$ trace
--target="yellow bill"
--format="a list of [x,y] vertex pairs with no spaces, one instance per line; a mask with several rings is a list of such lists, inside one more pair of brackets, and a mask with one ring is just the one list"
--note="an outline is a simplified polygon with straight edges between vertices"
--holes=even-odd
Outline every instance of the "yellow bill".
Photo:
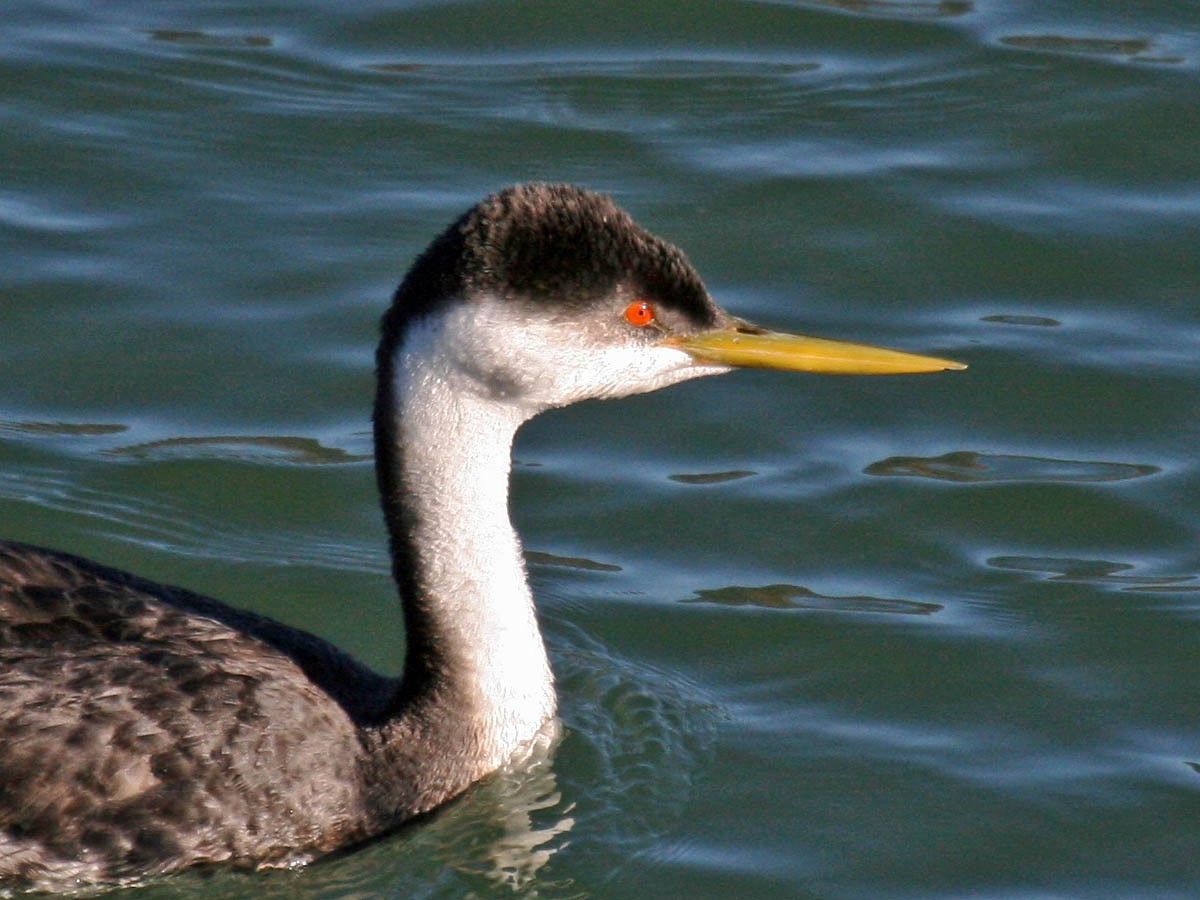
[[699,360],[723,365],[840,374],[903,374],[966,369],[967,365],[951,360],[862,344],[766,330],[738,320],[732,325],[693,335],[672,335],[663,342],[683,349]]

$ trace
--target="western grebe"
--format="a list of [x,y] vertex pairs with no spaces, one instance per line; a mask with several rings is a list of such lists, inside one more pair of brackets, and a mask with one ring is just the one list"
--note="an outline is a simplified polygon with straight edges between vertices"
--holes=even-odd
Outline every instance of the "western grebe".
[[254,867],[296,864],[384,832],[462,793],[470,784],[525,754],[555,722],[555,690],[516,535],[507,510],[511,446],[518,426],[541,411],[589,398],[622,397],[740,366],[853,373],[923,372],[964,367],[949,360],[767,331],[730,316],[716,305],[681,251],[641,228],[606,196],[567,185],[531,184],[509,188],[482,200],[433,241],[409,270],[383,319],[374,418],[377,476],[406,626],[403,676],[384,678],[317,637],[178,588],[160,585],[73,555],[0,541],[0,886],[57,889],[134,880],[200,863],[224,862]]

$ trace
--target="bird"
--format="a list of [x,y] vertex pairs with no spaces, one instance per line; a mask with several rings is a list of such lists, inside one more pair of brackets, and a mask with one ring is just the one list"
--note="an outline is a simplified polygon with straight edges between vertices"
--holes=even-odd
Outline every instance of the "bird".
[[543,411],[591,398],[619,398],[742,367],[871,374],[965,369],[953,360],[768,330],[723,311],[681,249],[641,228],[609,195],[562,183],[531,182],[506,187],[480,200],[439,234],[410,266],[382,317],[373,418],[376,476],[404,625],[399,677],[382,676],[319,637],[272,619],[71,554],[8,540],[0,545],[0,889],[76,890],[82,886],[133,882],[199,865],[261,868],[298,865],[386,834],[442,806],[485,776],[525,759],[557,726],[554,681],[525,570],[523,550],[508,513],[512,442],[520,425]]

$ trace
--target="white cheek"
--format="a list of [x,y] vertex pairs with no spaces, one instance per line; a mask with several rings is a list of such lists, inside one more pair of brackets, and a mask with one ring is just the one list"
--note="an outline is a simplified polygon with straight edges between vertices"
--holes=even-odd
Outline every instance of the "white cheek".
[[657,345],[639,345],[631,344],[602,350],[555,347],[556,352],[543,360],[543,384],[553,385],[552,390],[558,405],[586,398],[616,398],[654,390],[717,371],[698,366],[690,355],[676,348]]
[[456,373],[474,383],[476,391],[495,400],[521,406],[530,416],[544,409],[591,398],[614,398],[659,389],[685,380],[727,371],[725,367],[697,363],[689,354],[676,348],[630,340],[626,343],[610,343],[619,335],[589,336],[588,331],[550,320],[538,321],[518,314],[517,307],[498,302],[460,304],[447,313],[438,331],[440,349]]

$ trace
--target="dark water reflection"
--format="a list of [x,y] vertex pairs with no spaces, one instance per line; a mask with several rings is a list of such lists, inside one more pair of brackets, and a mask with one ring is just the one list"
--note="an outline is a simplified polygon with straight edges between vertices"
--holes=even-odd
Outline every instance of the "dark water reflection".
[[1147,477],[1162,471],[1155,465],[1091,461],[1063,460],[1002,454],[985,454],[969,451],[955,451],[931,458],[911,457],[894,457],[871,464],[864,471],[868,475],[891,477],[915,477],[962,483],[1035,482],[1073,483],[1112,482]]

